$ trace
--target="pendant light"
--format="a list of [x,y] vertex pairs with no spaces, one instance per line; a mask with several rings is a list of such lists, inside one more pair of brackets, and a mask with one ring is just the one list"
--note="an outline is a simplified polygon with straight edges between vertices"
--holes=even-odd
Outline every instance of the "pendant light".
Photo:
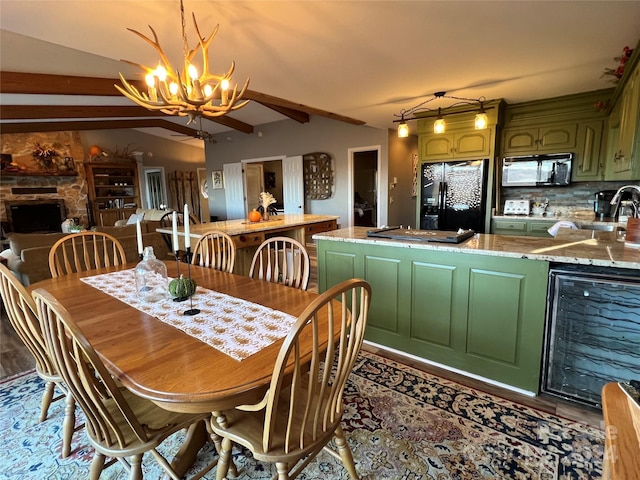
[[[398,133],[398,138],[405,138],[409,136],[409,128],[407,122],[410,120],[420,119],[426,117],[421,115],[417,117],[411,115],[420,112],[436,112],[435,108],[424,107],[424,105],[434,100],[443,98],[456,100],[449,106],[437,108],[437,118],[433,126],[433,130],[435,134],[443,134],[446,130],[446,124],[443,116],[450,114],[456,114],[476,112],[474,120],[474,128],[477,130],[486,129],[489,125],[489,120],[485,111],[494,107],[484,107],[486,101],[485,97],[480,97],[476,99],[452,96],[448,96],[443,90],[435,93],[429,98],[415,106],[408,109],[402,109],[399,114],[394,114],[395,117],[400,117],[400,120],[394,120],[394,122],[399,122]],[[464,106],[462,105],[470,105],[468,109],[452,108]],[[448,112],[446,111],[450,109],[454,109]]]
[[438,108],[438,117],[436,121],[434,123],[434,133],[439,134],[441,134],[445,132],[446,126],[444,119],[442,118],[441,109],[442,108]]

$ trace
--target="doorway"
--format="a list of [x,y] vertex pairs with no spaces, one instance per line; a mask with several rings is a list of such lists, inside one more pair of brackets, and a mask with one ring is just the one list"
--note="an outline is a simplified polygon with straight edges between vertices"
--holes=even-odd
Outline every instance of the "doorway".
[[167,204],[165,172],[163,167],[144,167],[144,187],[146,203],[146,208],[151,209],[164,209]]
[[379,195],[379,168],[380,146],[374,147],[366,147],[349,149],[350,190],[349,197],[351,205],[349,209],[350,219],[349,224],[352,226],[361,226],[374,227],[378,226],[378,220],[379,216],[378,207],[380,202]]

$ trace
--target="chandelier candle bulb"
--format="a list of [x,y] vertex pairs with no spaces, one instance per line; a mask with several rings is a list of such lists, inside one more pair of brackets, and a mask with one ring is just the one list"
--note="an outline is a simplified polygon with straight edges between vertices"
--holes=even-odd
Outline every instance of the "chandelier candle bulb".
[[185,245],[185,249],[189,249],[190,247],[190,230],[189,211],[188,204],[184,204],[184,225]]

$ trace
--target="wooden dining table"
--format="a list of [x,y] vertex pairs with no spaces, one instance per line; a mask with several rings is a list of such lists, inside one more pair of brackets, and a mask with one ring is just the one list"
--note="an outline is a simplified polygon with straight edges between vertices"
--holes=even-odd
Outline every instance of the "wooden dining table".
[[[136,267],[131,264],[123,267],[111,267],[44,280],[33,284],[29,289],[42,288],[50,292],[69,312],[112,374],[128,389],[170,411],[195,413],[214,412],[260,401],[266,392],[283,339],[278,340],[254,354],[240,361],[180,330],[84,282],[80,278]],[[199,286],[273,309],[297,317],[319,294],[206,268],[167,260],[168,276],[174,278],[178,277],[178,267],[183,275],[189,273]],[[180,303],[185,310],[198,306],[197,294],[193,304],[188,300]],[[192,451],[182,459],[188,463],[196,453]],[[197,322],[199,313],[190,318]]]

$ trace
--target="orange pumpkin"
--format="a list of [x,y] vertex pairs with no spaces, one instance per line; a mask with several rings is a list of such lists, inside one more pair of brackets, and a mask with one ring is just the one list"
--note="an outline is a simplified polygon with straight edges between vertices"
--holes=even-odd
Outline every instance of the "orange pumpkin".
[[248,217],[250,222],[258,222],[262,219],[261,213],[254,209],[253,210],[249,212]]

